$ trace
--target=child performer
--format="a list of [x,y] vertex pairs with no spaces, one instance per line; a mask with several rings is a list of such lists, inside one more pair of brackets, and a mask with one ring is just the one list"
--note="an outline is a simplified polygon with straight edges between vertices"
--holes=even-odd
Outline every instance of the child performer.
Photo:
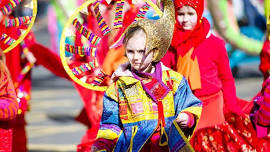
[[99,131],[95,142],[92,147],[92,151],[148,151],[173,151],[186,150],[188,151],[192,149],[188,142],[200,117],[201,109],[201,102],[193,95],[185,78],[180,74],[168,68],[161,64],[160,60],[166,52],[170,44],[172,36],[174,21],[174,9],[172,0],[163,0],[164,8],[164,13],[161,19],[155,22],[145,19],[139,20],[128,27],[125,34],[124,43],[126,55],[129,62],[120,66],[112,76],[113,83],[105,92],[103,103],[103,112]]

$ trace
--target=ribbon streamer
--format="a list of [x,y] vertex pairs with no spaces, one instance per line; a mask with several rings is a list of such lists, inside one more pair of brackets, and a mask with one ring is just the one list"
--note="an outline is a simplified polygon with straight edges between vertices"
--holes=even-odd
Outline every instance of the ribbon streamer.
[[18,27],[23,25],[27,25],[30,24],[31,20],[32,17],[30,16],[25,16],[23,17],[19,17],[12,19],[6,19],[5,22],[5,27],[9,28],[10,27]]
[[106,76],[106,75],[101,69],[98,74],[95,78],[91,84],[93,85],[97,85],[97,86],[101,85],[101,84],[104,80]]
[[7,16],[8,15],[9,15],[16,6],[20,4],[21,0],[10,0],[10,2],[1,8],[2,13]]
[[91,42],[91,44],[96,45],[99,43],[100,39],[99,37],[87,30],[87,28],[82,25],[78,20],[77,18],[73,20],[73,24],[75,27],[79,32],[81,34]]
[[15,42],[15,39],[14,39],[10,37],[6,34],[5,33],[3,34],[2,35],[0,39],[2,41],[4,41],[4,44],[11,45]]
[[146,13],[149,9],[150,6],[146,3],[146,4],[142,6],[144,7],[141,7],[137,15],[136,16],[134,21],[137,21],[141,19],[144,19]]
[[95,59],[94,62],[90,62],[86,63],[83,64],[78,67],[73,68],[72,70],[73,74],[78,75],[79,75],[84,72],[89,71],[97,67],[98,65],[98,64]]
[[98,48],[85,47],[87,48],[79,46],[75,46],[68,44],[67,45],[66,43],[65,48],[66,51],[74,54],[83,55],[96,57],[97,49]]
[[117,0],[116,5],[115,16],[114,23],[114,27],[115,29],[122,28],[123,20],[123,7],[125,2],[123,1],[125,0]]
[[96,2],[94,6],[94,10],[96,19],[97,19],[99,27],[101,30],[101,31],[103,34],[104,35],[108,34],[110,32],[110,28],[109,27],[103,18],[100,12],[99,7],[99,2]]

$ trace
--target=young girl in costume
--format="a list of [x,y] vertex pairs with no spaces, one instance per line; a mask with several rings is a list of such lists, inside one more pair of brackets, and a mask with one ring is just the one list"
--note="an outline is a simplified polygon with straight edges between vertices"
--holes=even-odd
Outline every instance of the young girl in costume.
[[99,131],[95,142],[92,147],[92,151],[128,151],[167,151],[192,150],[185,135],[190,138],[200,116],[201,108],[201,102],[193,95],[185,78],[180,74],[173,71],[161,64],[160,60],[167,50],[170,44],[173,30],[174,18],[174,11],[173,2],[169,0],[164,0],[164,13],[161,19],[154,22],[144,19],[138,21],[134,23],[127,28],[124,40],[125,51],[129,62],[119,66],[112,76],[113,83],[105,92],[103,103],[103,112]]
[[12,150],[12,136],[13,130],[10,125],[10,120],[15,118],[18,112],[18,107],[19,107],[16,99],[16,95],[12,81],[10,78],[9,73],[5,64],[4,60],[4,56],[2,50],[0,49],[0,99],[0,151],[11,152]]
[[[224,41],[211,34],[210,30],[210,25],[206,18],[202,17],[204,6],[204,0],[174,0],[175,6],[176,21],[174,34],[171,46],[164,58],[162,60],[164,64],[174,69],[178,72],[183,74],[187,79],[195,96],[201,100],[203,105],[201,117],[191,142],[192,145],[196,151],[251,151],[262,147],[256,146],[260,143],[264,143],[264,141],[256,138],[256,133],[253,129],[250,119],[240,115],[243,115],[242,109],[237,105],[236,91],[233,77],[230,68]],[[229,114],[224,117],[224,112]]]

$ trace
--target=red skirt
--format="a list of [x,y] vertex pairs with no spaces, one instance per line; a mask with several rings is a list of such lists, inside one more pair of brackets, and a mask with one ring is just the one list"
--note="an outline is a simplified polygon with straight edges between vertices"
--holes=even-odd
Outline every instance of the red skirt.
[[239,116],[235,114],[230,113],[225,116],[226,122],[219,125],[216,125],[213,127],[204,128],[197,131],[194,135],[191,140],[191,144],[194,148],[195,151],[206,152],[218,151],[221,152],[242,152],[247,151],[270,152],[270,135],[264,138],[259,138],[256,136],[256,132],[253,127],[250,118],[247,116]]

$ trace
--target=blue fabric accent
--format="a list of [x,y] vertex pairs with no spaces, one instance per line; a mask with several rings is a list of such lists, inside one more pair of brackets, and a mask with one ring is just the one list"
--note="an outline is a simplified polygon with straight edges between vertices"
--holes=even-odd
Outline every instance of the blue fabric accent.
[[103,109],[101,125],[104,124],[114,124],[118,126],[119,126],[120,122],[119,111],[118,103],[112,99],[107,96],[105,92],[105,94],[103,100]]
[[138,123],[137,122],[138,130],[135,136],[134,135],[133,143],[133,147],[132,151],[136,152],[140,150],[140,149],[147,140],[149,138],[150,138],[155,129],[157,125],[157,120],[149,120],[145,121],[142,121]]
[[178,152],[181,148],[185,146],[186,144],[184,140],[178,131],[174,124],[172,124],[170,129],[169,132],[168,140],[169,140],[168,144],[171,151],[172,152]]
[[188,84],[187,80],[183,77],[183,78],[174,96],[175,112],[177,113],[174,115],[178,116],[179,113],[183,110],[189,107],[196,106],[201,107],[202,105],[201,101],[195,96],[193,94]]

